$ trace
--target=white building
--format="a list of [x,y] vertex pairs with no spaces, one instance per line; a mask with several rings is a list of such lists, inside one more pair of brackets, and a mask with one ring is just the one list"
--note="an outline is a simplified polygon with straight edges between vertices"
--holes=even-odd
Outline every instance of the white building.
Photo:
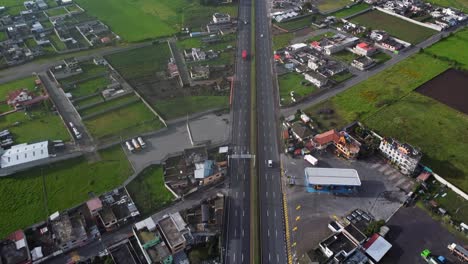
[[221,13],[214,13],[212,18],[213,22],[213,23],[217,24],[230,22],[231,18],[229,14]]
[[324,76],[318,73],[313,72],[309,72],[304,74],[305,80],[309,81],[310,82],[319,88],[323,87],[324,86],[328,83],[328,79]]
[[398,166],[403,174],[412,174],[415,170],[423,154],[416,149],[410,145],[406,143],[401,143],[391,138],[383,138],[380,143],[379,148],[384,155]]
[[12,146],[12,147],[4,152],[1,156],[1,168],[4,168],[31,162],[50,157],[49,156],[48,145],[48,141],[44,141],[42,142],[36,143],[28,145],[27,143]]

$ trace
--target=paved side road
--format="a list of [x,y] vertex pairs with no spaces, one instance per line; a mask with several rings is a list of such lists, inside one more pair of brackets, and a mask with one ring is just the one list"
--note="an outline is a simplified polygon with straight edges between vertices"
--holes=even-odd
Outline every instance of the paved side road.
[[408,50],[401,53],[395,56],[390,60],[379,66],[364,72],[363,74],[355,77],[341,84],[336,87],[332,88],[326,92],[317,96],[313,96],[301,103],[297,105],[290,107],[281,109],[281,113],[285,116],[288,116],[295,113],[297,109],[304,109],[313,105],[317,104],[330,98],[344,91],[361,82],[366,80],[372,76],[385,70],[386,69],[419,52],[420,48],[426,48],[432,45],[438,41],[442,38],[448,36],[450,33],[455,31],[457,29],[451,29],[453,30],[443,31],[438,33],[418,44]]

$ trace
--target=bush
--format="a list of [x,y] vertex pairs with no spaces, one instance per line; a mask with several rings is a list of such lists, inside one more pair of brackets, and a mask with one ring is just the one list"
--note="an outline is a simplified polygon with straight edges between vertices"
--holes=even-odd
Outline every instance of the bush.
[[377,221],[373,221],[370,223],[369,224],[365,230],[365,235],[370,236],[375,233],[379,232],[380,228],[384,225],[385,225],[385,221],[383,220],[379,220]]

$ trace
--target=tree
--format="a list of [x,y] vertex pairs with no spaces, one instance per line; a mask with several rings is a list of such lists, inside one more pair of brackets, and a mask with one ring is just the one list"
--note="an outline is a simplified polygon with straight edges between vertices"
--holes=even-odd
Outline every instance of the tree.
[[302,7],[303,9],[308,10],[312,10],[313,7],[312,6],[311,2],[307,2],[303,4]]
[[379,232],[380,228],[384,225],[385,225],[385,220],[379,220],[377,221],[373,221],[370,223],[369,224],[365,230],[364,234],[365,233],[368,236],[370,236],[375,233]]

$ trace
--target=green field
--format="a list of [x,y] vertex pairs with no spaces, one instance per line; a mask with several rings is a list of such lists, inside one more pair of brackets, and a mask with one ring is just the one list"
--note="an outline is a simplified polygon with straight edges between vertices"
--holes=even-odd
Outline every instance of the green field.
[[29,226],[37,222],[46,220],[48,216],[58,210],[63,210],[84,202],[88,199],[91,192],[98,194],[109,191],[123,183],[132,173],[132,169],[120,145],[100,152],[101,162],[90,163],[83,158],[77,158],[52,164],[48,166],[36,168],[25,172],[14,174],[12,177],[0,177],[0,212],[0,237],[4,237],[9,233],[21,228]]
[[126,137],[133,136],[140,133],[154,131],[160,129],[164,126],[145,105],[143,102],[137,102],[116,110],[105,113],[89,119],[83,120],[90,133],[97,139],[103,139],[117,136]]
[[339,52],[338,52],[334,54],[333,53],[333,57],[341,61],[349,64],[352,63],[353,60],[359,57],[359,55],[358,55],[346,50],[344,50]]
[[365,3],[359,3],[359,4],[351,6],[352,7],[347,8],[331,13],[330,16],[334,16],[338,18],[344,18],[360,12],[370,7],[371,6]]
[[75,75],[69,77],[64,79],[60,80],[60,83],[65,86],[64,88],[66,89],[66,86],[76,82],[90,78],[94,79],[94,77],[104,75],[106,74],[108,70],[107,66],[97,65],[96,65],[92,62],[83,62],[85,63],[80,63],[80,66],[83,71],[82,73]]
[[0,31],[0,42],[6,40],[7,40],[8,36],[7,36],[6,32],[2,31]]
[[68,12],[65,8],[61,7],[60,8],[50,9],[46,11],[46,12],[49,17],[53,16],[57,16],[67,14]]
[[277,23],[278,26],[289,31],[304,28],[310,26],[311,26],[312,22],[316,20],[318,16],[316,15],[310,15],[296,19],[280,23]]
[[436,5],[447,7],[453,7],[458,9],[461,10],[466,13],[468,10],[468,0],[429,0],[425,1]]
[[135,203],[141,214],[146,216],[151,214],[168,205],[174,198],[171,192],[164,186],[164,173],[162,167],[153,165],[144,170],[127,186],[127,190]]
[[74,104],[75,105],[79,107],[81,107],[92,104],[100,102],[104,102],[102,101],[104,100],[101,94],[98,94],[93,96],[77,101],[75,101]]
[[96,105],[92,107],[81,110],[79,112],[82,117],[98,112],[103,111],[110,108],[125,104],[139,100],[136,96],[136,95],[132,93],[132,94],[115,98]]
[[282,48],[284,48],[289,45],[291,40],[294,39],[294,33],[282,33],[284,34],[274,35],[273,38],[273,50],[278,50]]
[[188,26],[195,31],[199,31],[200,27],[206,25],[211,19],[212,14],[216,12],[226,12],[233,16],[237,16],[237,5],[209,6],[204,6],[200,5],[200,1],[184,0],[121,0],[116,5],[114,0],[77,0],[76,2],[90,14],[99,18],[126,41],[132,42],[159,37],[169,36],[179,32],[180,28]]
[[392,57],[389,55],[383,52],[379,52],[370,57],[373,59],[378,63],[382,63],[387,61],[391,59]]
[[29,77],[17,80],[3,84],[0,84],[0,100],[6,100],[9,93],[16,90],[20,89],[25,88],[31,91],[33,91],[35,86],[34,82],[35,78],[33,77]]
[[282,106],[286,106],[294,102],[291,99],[290,93],[294,90],[294,97],[297,101],[317,91],[317,87],[313,86],[306,86],[301,84],[301,82],[306,82],[304,83],[310,84],[309,82],[304,80],[304,76],[298,73],[289,73],[279,76],[278,75],[279,90],[280,98]]
[[326,12],[338,9],[339,8],[345,7],[345,6],[353,4],[353,2],[349,0],[320,0],[317,6],[321,13],[322,12]]
[[164,42],[159,44],[151,45],[147,47],[132,50],[119,53],[116,53],[106,57],[110,64],[126,79],[130,81],[136,79],[148,76],[153,76],[157,72],[166,70],[168,60],[171,56],[167,42]]
[[426,52],[450,59],[451,60],[455,60],[462,64],[465,69],[468,69],[468,52],[460,52],[466,49],[468,42],[468,29],[464,28],[466,29],[460,31],[453,35],[438,42],[429,48],[425,49],[425,53]]
[[109,79],[103,76],[95,78],[76,84],[76,87],[72,88],[66,89],[67,92],[71,92],[74,98],[78,98],[84,96],[85,96],[96,93],[106,88],[106,86],[110,83]]
[[436,31],[412,23],[384,13],[377,10],[373,10],[352,18],[351,21],[372,29],[377,29],[384,30],[394,37],[398,38],[413,44],[417,44],[435,34]]
[[220,109],[227,108],[229,103],[229,96],[187,96],[178,98],[162,100],[156,103],[155,107],[159,113],[161,113],[165,119],[171,119],[184,116],[186,115],[213,109]]

